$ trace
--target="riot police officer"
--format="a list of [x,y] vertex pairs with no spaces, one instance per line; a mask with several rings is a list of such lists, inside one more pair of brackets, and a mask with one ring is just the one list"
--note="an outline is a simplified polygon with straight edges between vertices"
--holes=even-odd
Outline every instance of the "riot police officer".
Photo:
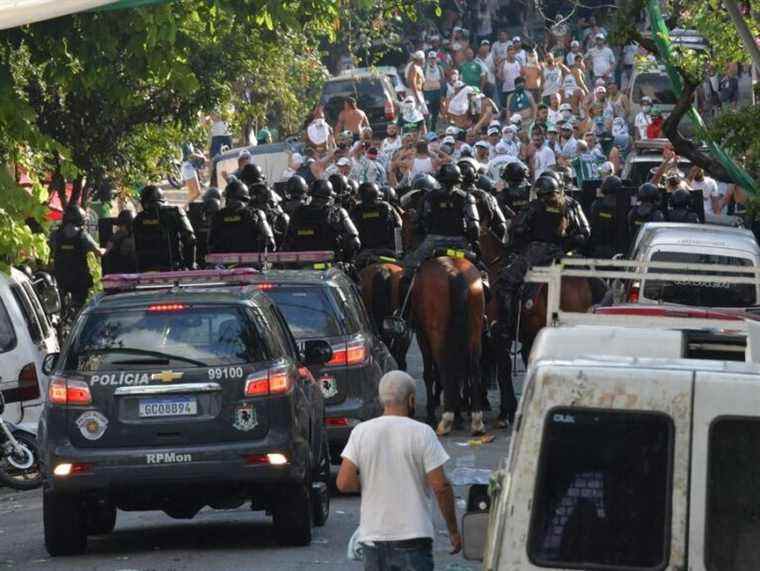
[[226,186],[224,193],[225,199],[225,207],[221,209],[213,216],[209,236],[208,252],[215,253],[250,252],[274,251],[276,247],[273,233],[265,215],[262,211],[247,207],[250,198],[247,186],[239,180],[234,180]]
[[66,293],[70,294],[72,307],[81,308],[86,300],[93,283],[87,261],[87,255],[90,251],[100,258],[104,252],[95,241],[83,227],[85,223],[85,212],[78,205],[70,205],[65,209],[62,221],[62,225],[53,232],[50,237],[50,248],[53,258],[53,272],[58,284],[62,299]]
[[666,215],[669,222],[690,223],[700,223],[699,215],[691,209],[691,200],[689,191],[681,188],[671,193],[670,200],[671,207]]
[[517,249],[509,264],[497,279],[496,290],[500,298],[502,311],[496,333],[506,339],[512,339],[515,327],[516,308],[517,296],[527,271],[532,266],[549,264],[556,258],[570,251],[580,249],[584,246],[590,235],[589,226],[581,207],[573,198],[563,195],[556,177],[542,174],[535,183],[535,190],[538,198],[530,202],[528,206],[517,214],[511,229],[512,242]]
[[308,191],[308,186],[305,179],[298,175],[294,175],[287,181],[286,188],[286,198],[282,205],[283,209],[288,216],[291,216],[296,209],[303,204],[307,197]]
[[496,195],[497,201],[504,211],[508,208],[516,214],[527,207],[530,201],[530,196],[531,188],[528,182],[528,170],[525,165],[518,161],[508,163],[502,172],[502,178],[507,185]]
[[[137,272],[137,264],[133,231],[134,213],[130,210],[126,209],[119,212],[116,221],[118,228],[109,241],[107,245],[104,260],[109,262],[104,264],[104,273],[133,273]],[[108,270],[105,269],[107,265]]]
[[143,210],[134,218],[133,229],[138,267],[138,271],[163,271],[181,268],[189,268],[195,265],[196,236],[193,229],[184,211],[178,207],[165,205],[162,191],[156,185],[148,185],[141,190],[140,199]]
[[307,204],[303,204],[295,210],[291,218],[288,232],[284,245],[284,249],[294,251],[326,250],[335,251],[337,258],[346,261],[350,261],[355,253],[360,250],[361,246],[358,232],[353,222],[346,211],[334,203],[335,195],[332,185],[328,180],[316,179],[310,189],[311,201]]
[[464,159],[459,161],[458,165],[462,174],[462,187],[464,191],[470,194],[475,198],[476,206],[478,210],[480,221],[483,224],[488,223],[488,229],[499,241],[503,243],[505,238],[507,227],[505,215],[496,200],[494,196],[478,187],[477,183],[480,177],[477,168],[472,159]]
[[265,214],[268,223],[274,234],[276,244],[279,248],[287,234],[290,218],[284,211],[276,201],[272,190],[262,183],[257,183],[250,189],[252,194],[250,204],[251,208],[259,210]]
[[615,246],[617,239],[617,199],[616,194],[622,190],[623,186],[621,179],[613,175],[604,179],[600,188],[602,196],[593,201],[591,208],[591,236],[589,244],[592,257],[601,258],[612,258],[617,252]]
[[390,203],[382,199],[382,192],[376,183],[364,182],[359,187],[359,195],[361,202],[351,213],[351,217],[358,231],[363,249],[358,258],[372,257],[376,254],[390,256],[396,256],[396,236],[402,226],[402,221],[400,216]]
[[356,206],[355,194],[353,188],[350,183],[348,178],[344,175],[336,172],[330,175],[328,180],[332,185],[335,195],[335,203],[350,211]]
[[660,222],[665,221],[665,215],[657,206],[660,194],[658,187],[651,183],[644,183],[639,188],[637,194],[639,204],[630,210],[627,221],[628,223],[629,235],[632,242],[634,241],[639,230],[646,222]]
[[222,193],[217,187],[211,187],[204,193],[199,214],[192,222],[197,236],[197,244],[196,253],[197,265],[201,267],[205,266],[205,261],[208,251],[208,247],[211,225],[214,215],[221,209],[222,199]]
[[415,251],[411,252],[404,257],[405,277],[408,281],[417,267],[439,249],[446,248],[469,249],[479,254],[479,236],[480,232],[479,217],[474,197],[461,189],[462,175],[460,168],[453,164],[444,164],[438,174],[439,188],[427,191],[422,198],[421,212],[417,220],[415,232],[425,238]]
[[247,163],[240,172],[239,180],[245,184],[249,189],[254,185],[260,183],[266,185],[267,183],[266,178],[261,167],[254,163]]

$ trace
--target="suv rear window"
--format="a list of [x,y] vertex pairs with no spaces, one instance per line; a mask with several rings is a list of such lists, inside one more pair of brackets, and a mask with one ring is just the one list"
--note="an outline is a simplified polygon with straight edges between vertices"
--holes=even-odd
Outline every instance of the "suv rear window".
[[341,335],[341,330],[338,317],[322,287],[315,286],[293,287],[287,286],[270,288],[267,293],[275,303],[284,316],[293,335],[296,339],[333,337]]
[[606,569],[665,567],[669,551],[671,467],[673,431],[670,419],[663,415],[571,409],[556,409],[550,412],[545,427],[534,500],[529,543],[529,556],[536,565],[559,568],[584,568],[594,564]]
[[[644,297],[649,299],[692,306],[717,307],[747,307],[755,304],[756,296],[755,285],[749,284],[712,283],[647,280],[644,287]],[[652,254],[650,261],[707,264],[747,267],[752,266],[751,259],[695,252],[679,252],[659,251]],[[694,271],[682,272],[691,275],[717,275],[708,271]],[[724,276],[740,276],[741,274],[720,273]],[[663,270],[651,269],[647,273],[655,273]],[[680,273],[676,271],[668,270],[668,273]]]
[[323,96],[325,100],[336,96],[373,96],[383,92],[384,87],[382,81],[378,78],[362,78],[354,81],[349,79],[338,81],[330,81],[324,84],[323,91]]
[[14,328],[3,302],[0,299],[0,353],[4,353],[10,351],[16,347],[17,340]]
[[640,105],[642,96],[647,96],[651,98],[654,104],[659,104],[674,105],[676,102],[676,98],[670,78],[666,73],[649,73],[638,74],[634,80],[633,93],[633,102]]
[[236,307],[192,307],[189,311],[166,312],[152,312],[145,309],[113,310],[91,313],[83,324],[67,355],[65,370],[92,372],[125,368],[153,367],[169,365],[188,368],[251,363],[266,360],[266,352],[251,322]]
[[716,421],[711,428],[709,442],[705,561],[706,567],[711,571],[756,571],[760,565],[760,554],[757,547],[757,539],[760,532],[760,522],[757,517],[760,512],[760,422],[756,419],[737,419],[727,418]]

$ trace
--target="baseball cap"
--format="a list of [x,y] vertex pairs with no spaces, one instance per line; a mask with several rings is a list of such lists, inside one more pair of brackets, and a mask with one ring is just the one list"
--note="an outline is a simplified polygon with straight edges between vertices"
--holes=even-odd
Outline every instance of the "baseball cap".
[[337,166],[349,166],[351,165],[351,161],[350,159],[346,157],[341,157],[336,163]]
[[604,78],[598,78],[595,82],[595,87],[604,86],[606,85]]
[[452,146],[456,144],[454,137],[449,135],[449,136],[444,137],[442,141],[443,144],[448,145],[452,145]]
[[480,140],[474,144],[474,147],[488,149],[491,147],[490,146],[486,141]]
[[433,50],[430,50],[427,55],[429,59],[435,59],[437,56],[437,52]]
[[574,47],[579,47],[580,45],[580,44],[577,40],[573,40],[570,45],[572,49]]
[[412,53],[412,59],[420,60],[424,60],[425,59],[425,55],[423,51],[422,50],[418,50]]
[[480,43],[481,47],[483,45],[489,45],[490,47],[490,41],[487,39],[483,39]]
[[468,144],[463,144],[460,148],[460,156],[472,156],[473,148]]
[[453,42],[451,45],[451,49],[454,51],[458,51],[462,49],[462,44],[459,42]]
[[445,133],[446,136],[456,136],[460,129],[454,126],[450,126],[446,128]]
[[429,142],[437,141],[439,137],[438,138],[438,134],[434,131],[429,131],[425,136],[426,140]]
[[490,127],[487,132],[488,137],[489,136],[493,135],[497,135],[500,133],[500,129],[497,127]]
[[554,124],[549,124],[546,130],[547,133],[558,133],[558,129],[557,128]]
[[291,161],[295,164],[303,164],[303,157],[304,156],[299,153],[293,153],[291,157]]
[[497,155],[501,155],[508,154],[510,149],[509,148],[506,144],[500,142],[500,143],[496,144],[494,148],[494,150]]
[[595,89],[595,93],[604,94],[607,92],[606,87],[604,86],[597,86]]
[[560,125],[560,129],[563,130],[568,130],[572,131],[573,129],[572,123],[568,121],[568,122],[563,123]]
[[250,160],[252,157],[251,153],[246,150],[244,150],[239,154],[238,159],[239,160],[243,159]]
[[518,45],[521,43],[521,39],[519,36],[515,36],[512,40],[513,44]]
[[495,119],[489,123],[489,128],[494,127],[501,128],[501,125],[499,121]]
[[597,33],[595,37],[596,40],[600,39],[604,40],[605,39],[605,35],[602,33]]
[[508,133],[517,133],[518,131],[517,127],[514,125],[508,125],[503,128],[501,132],[505,135]]
[[514,113],[510,118],[510,123],[515,124],[521,123],[522,121],[522,116],[518,113]]
[[565,111],[572,111],[572,105],[571,105],[568,103],[562,103],[559,107],[558,109],[560,112]]

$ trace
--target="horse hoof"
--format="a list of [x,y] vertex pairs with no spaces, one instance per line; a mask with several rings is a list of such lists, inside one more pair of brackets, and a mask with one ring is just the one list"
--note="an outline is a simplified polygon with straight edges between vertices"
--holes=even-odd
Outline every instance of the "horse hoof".
[[471,429],[471,434],[474,436],[479,436],[485,434],[485,426],[483,420],[483,412],[472,412]]
[[449,412],[444,412],[436,430],[437,436],[444,436],[449,434],[452,430],[454,422],[454,414]]
[[495,423],[495,427],[501,429],[501,428],[505,428],[509,425],[509,421],[505,418],[498,418]]

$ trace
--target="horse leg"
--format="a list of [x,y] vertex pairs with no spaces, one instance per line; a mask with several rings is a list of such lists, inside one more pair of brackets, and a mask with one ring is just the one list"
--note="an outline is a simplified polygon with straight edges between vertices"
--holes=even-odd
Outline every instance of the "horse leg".
[[496,425],[499,428],[504,428],[509,424],[513,423],[517,405],[517,401],[515,395],[513,381],[513,366],[511,356],[511,349],[510,345],[504,344],[503,348],[499,347],[497,359],[498,367],[498,376],[500,395],[500,413]]
[[418,331],[417,338],[423,360],[423,375],[426,391],[426,422],[432,426],[435,424],[435,409],[438,396],[436,393],[436,373],[428,341],[422,333]]
[[480,361],[480,354],[469,357],[468,377],[469,379],[471,406],[471,431],[472,435],[481,435],[485,433],[485,426],[483,420],[483,412],[482,383]]

